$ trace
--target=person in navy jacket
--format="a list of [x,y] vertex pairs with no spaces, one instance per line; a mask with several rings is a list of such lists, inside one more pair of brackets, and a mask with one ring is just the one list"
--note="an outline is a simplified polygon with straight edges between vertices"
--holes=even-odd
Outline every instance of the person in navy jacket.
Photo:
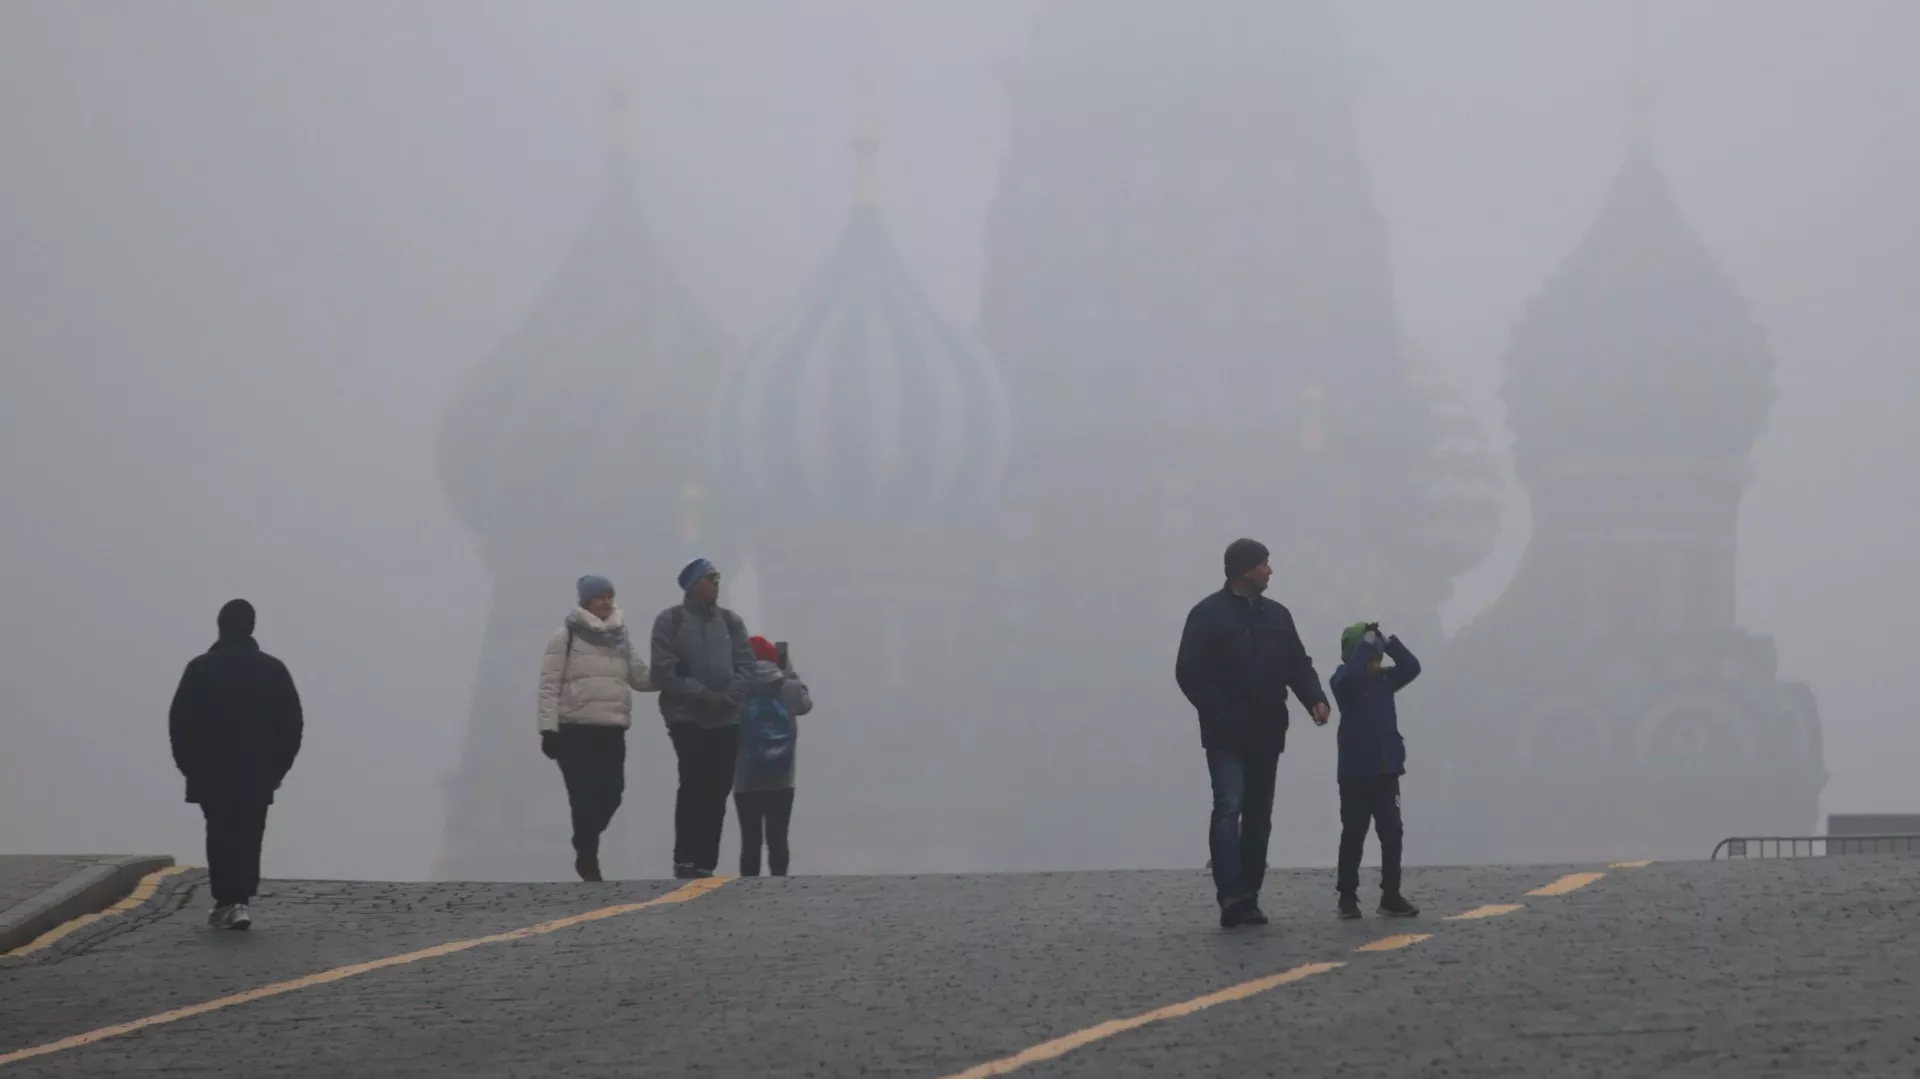
[[1328,681],[1341,715],[1338,730],[1338,772],[1342,828],[1338,861],[1338,911],[1342,918],[1360,918],[1357,895],[1359,867],[1370,823],[1379,838],[1382,857],[1380,915],[1409,918],[1419,913],[1400,893],[1403,828],[1399,800],[1399,777],[1405,774],[1405,745],[1397,725],[1396,695],[1421,673],[1418,658],[1395,636],[1383,636],[1377,623],[1355,623],[1341,634],[1342,663]]
[[1253,539],[1240,539],[1229,546],[1224,556],[1225,585],[1193,606],[1185,624],[1176,662],[1176,682],[1197,713],[1213,794],[1210,827],[1211,864],[1222,928],[1268,922],[1257,903],[1265,872],[1278,758],[1284,748],[1288,722],[1286,698],[1290,690],[1320,726],[1328,721],[1329,704],[1288,608],[1264,595],[1272,574],[1268,549]]

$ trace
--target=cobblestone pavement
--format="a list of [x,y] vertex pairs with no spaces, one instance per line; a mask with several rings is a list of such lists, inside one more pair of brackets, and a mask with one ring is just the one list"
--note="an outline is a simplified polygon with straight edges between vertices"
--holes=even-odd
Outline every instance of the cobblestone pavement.
[[78,856],[0,855],[0,911],[5,911],[17,904],[33,898],[96,862],[96,857]]
[[[1212,1008],[1126,1031],[1012,1073],[1042,1079],[1102,1076],[1846,1076],[1919,1074],[1920,859],[1862,857],[1781,862],[1414,870],[1407,883],[1426,914],[1412,921],[1333,919],[1330,873],[1276,873],[1263,901],[1275,924],[1223,933],[1213,923],[1208,882],[1200,872],[736,881],[697,899],[307,987],[1,1067],[0,1077],[212,1074],[260,1076],[948,1076],[1058,1037],[1320,960],[1347,965]],[[276,884],[256,907],[260,925],[249,935],[207,931],[202,900],[56,962],[0,972],[0,1054],[288,978],[666,893],[670,882],[614,885],[476,885]],[[1581,869],[1607,875],[1564,896],[1526,897],[1525,892]],[[1432,936],[1395,950],[1359,954],[1354,948],[1397,932]],[[1515,903],[1522,909],[1467,922],[1442,919],[1474,907]]]

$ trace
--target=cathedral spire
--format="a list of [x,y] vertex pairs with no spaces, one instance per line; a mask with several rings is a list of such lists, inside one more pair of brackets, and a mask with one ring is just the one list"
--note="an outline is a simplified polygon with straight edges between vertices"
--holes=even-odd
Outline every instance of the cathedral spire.
[[855,9],[852,19],[852,69],[854,76],[854,107],[859,120],[859,131],[850,144],[855,157],[855,189],[854,202],[856,206],[872,206],[875,201],[875,172],[874,163],[879,147],[875,109],[875,87],[870,13],[864,4]]
[[1648,141],[1652,100],[1647,57],[1647,0],[1631,0],[1632,42],[1629,112],[1629,142],[1635,146],[1645,146]]
[[623,152],[628,148],[632,118],[632,104],[630,91],[624,80],[614,77],[609,80],[606,92],[607,145],[611,149]]
[[856,158],[856,170],[854,202],[856,206],[872,206],[875,202],[874,160],[878,150],[878,140],[869,124],[850,144]]
[[617,76],[608,78],[604,94],[604,182],[612,189],[630,187],[634,182],[635,173],[633,149],[634,115],[631,91],[625,80]]
[[624,79],[615,76],[609,78],[605,91],[605,110],[604,115],[606,148],[610,156],[623,159],[630,156],[633,124],[632,92]]

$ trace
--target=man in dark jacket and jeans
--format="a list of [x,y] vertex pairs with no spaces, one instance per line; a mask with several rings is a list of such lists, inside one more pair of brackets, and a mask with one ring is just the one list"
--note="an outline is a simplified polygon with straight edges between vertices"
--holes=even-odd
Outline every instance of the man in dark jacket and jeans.
[[248,905],[259,885],[261,849],[268,808],[300,749],[303,731],[302,707],[289,671],[280,660],[262,651],[253,636],[256,612],[244,599],[227,603],[217,615],[218,639],[209,651],[187,663],[170,709],[170,737],[175,763],[186,779],[186,801],[199,804],[205,817],[208,869],[215,906],[207,919],[213,927],[245,930],[252,925]]
[[1283,750],[1288,726],[1286,695],[1290,689],[1319,725],[1326,724],[1329,710],[1325,693],[1287,608],[1263,595],[1272,575],[1267,547],[1251,539],[1239,539],[1228,547],[1224,559],[1226,586],[1196,604],[1186,620],[1176,663],[1176,681],[1197,712],[1214,796],[1210,827],[1211,862],[1223,928],[1268,922],[1257,902],[1265,871],[1278,758]]
[[749,695],[747,673],[755,662],[748,632],[739,615],[719,605],[720,572],[709,560],[700,557],[687,564],[677,576],[685,601],[658,614],[650,635],[652,679],[660,691],[659,704],[677,758],[678,784],[675,811],[674,875],[681,879],[711,877],[716,867],[736,761],[740,721]]

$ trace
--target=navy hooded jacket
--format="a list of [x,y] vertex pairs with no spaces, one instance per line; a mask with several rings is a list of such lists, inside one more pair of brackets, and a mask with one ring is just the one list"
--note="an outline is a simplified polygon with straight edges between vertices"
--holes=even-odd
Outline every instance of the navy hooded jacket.
[[1329,684],[1340,713],[1338,732],[1338,774],[1341,778],[1404,775],[1405,771],[1405,743],[1398,729],[1395,695],[1418,676],[1421,669],[1417,658],[1394,636],[1384,642],[1384,654],[1393,661],[1376,675],[1367,673],[1371,660],[1382,653],[1382,644],[1361,642],[1332,675]]

